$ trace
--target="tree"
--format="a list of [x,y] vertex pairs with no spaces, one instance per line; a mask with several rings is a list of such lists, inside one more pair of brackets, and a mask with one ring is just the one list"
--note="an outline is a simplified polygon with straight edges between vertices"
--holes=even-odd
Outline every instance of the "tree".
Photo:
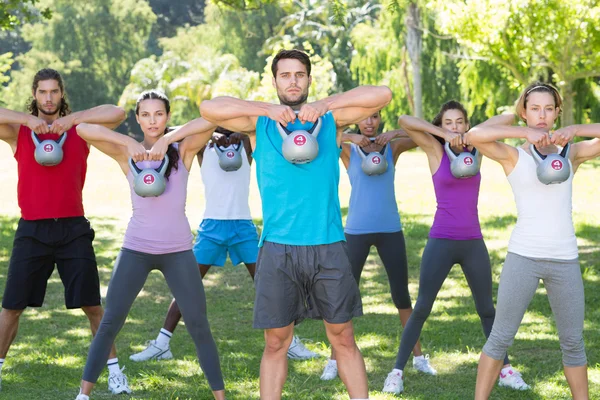
[[572,0],[568,2],[557,0],[532,0],[525,2],[518,0],[500,2],[488,0],[466,2],[457,0],[438,0],[430,2],[430,7],[438,13],[437,23],[440,30],[453,36],[466,51],[463,56],[480,65],[484,63],[499,68],[506,77],[508,87],[513,90],[521,89],[532,81],[539,79],[554,82],[561,90],[564,99],[562,125],[569,125],[575,122],[575,101],[577,97],[576,87],[591,78],[600,76],[600,31],[596,25],[600,14],[600,6],[597,1],[585,0]]
[[23,36],[32,46],[31,50],[15,58],[21,69],[11,72],[11,81],[3,92],[4,101],[13,109],[22,109],[31,94],[29,90],[34,73],[44,67],[51,67],[60,71],[65,79],[68,95],[75,110],[88,108],[99,104],[116,102],[129,79],[130,70],[136,61],[147,55],[146,45],[148,37],[156,18],[146,0],[90,0],[83,2],[74,2],[70,0],[41,0],[40,5],[54,9],[54,14],[51,20],[23,26]]
[[24,22],[32,22],[36,20],[40,17],[48,19],[52,17],[52,12],[48,6],[41,9],[41,10],[35,7],[39,0],[3,0],[0,4],[0,30],[11,30],[22,24]]

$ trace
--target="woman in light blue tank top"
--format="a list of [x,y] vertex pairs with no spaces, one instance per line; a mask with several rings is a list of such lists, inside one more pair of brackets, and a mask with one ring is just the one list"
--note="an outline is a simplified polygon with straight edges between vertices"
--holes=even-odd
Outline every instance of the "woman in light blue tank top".
[[[345,134],[340,157],[348,173],[352,188],[346,224],[344,231],[348,247],[348,254],[354,277],[358,284],[371,247],[375,246],[387,273],[392,299],[398,311],[402,326],[406,324],[412,311],[411,301],[408,286],[408,265],[403,232],[395,196],[395,165],[401,153],[415,147],[414,142],[401,131],[390,131],[379,135],[379,128],[381,117],[379,111],[358,124],[358,134]],[[377,152],[387,161],[387,168],[384,173],[377,175],[367,175],[361,168],[363,157],[373,152]],[[415,367],[423,372],[431,373],[428,361],[422,354],[419,342],[414,347]],[[337,377],[337,364],[333,350],[321,377],[324,381]]]
[[[128,225],[123,246],[117,258],[107,292],[105,312],[97,332],[91,344],[81,384],[81,391],[75,400],[89,400],[89,396],[108,357],[110,348],[122,326],[135,299],[143,287],[147,277],[152,270],[157,269],[163,273],[186,321],[186,327],[194,341],[201,367],[208,381],[215,399],[225,399],[224,384],[216,345],[211,332],[206,311],[206,303],[202,281],[192,250],[192,236],[185,212],[185,204],[188,174],[196,154],[210,138],[215,126],[200,118],[190,122],[174,132],[165,135],[170,114],[170,104],[165,95],[157,91],[149,91],[141,94],[136,105],[136,117],[144,134],[144,141],[140,144],[128,136],[117,133],[101,126],[82,124],[77,127],[78,135],[118,162],[130,185],[133,208],[133,215]],[[157,168],[166,153],[170,161],[164,174],[167,188],[158,197],[140,197],[134,189],[134,180],[129,164],[130,157],[136,163],[154,161],[156,165],[145,165],[144,168]],[[131,393],[126,378],[121,378],[119,393]]]

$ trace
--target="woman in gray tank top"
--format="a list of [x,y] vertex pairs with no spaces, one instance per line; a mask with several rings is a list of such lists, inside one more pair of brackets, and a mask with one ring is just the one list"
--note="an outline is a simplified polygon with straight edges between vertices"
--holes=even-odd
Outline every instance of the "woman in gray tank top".
[[[538,287],[539,279],[543,280],[556,322],[563,359],[564,372],[574,400],[588,400],[587,362],[583,340],[584,296],[577,246],[571,215],[572,181],[574,173],[582,163],[600,155],[600,125],[577,125],[551,131],[560,113],[562,101],[557,89],[547,84],[536,82],[525,89],[517,103],[516,112],[528,127],[495,126],[475,128],[465,136],[465,143],[474,145],[486,156],[499,163],[503,168],[514,193],[518,214],[517,222],[508,245],[508,252],[500,279],[497,301],[496,316],[491,333],[480,357],[475,396],[476,400],[488,399],[501,368],[503,356],[513,341],[525,312]],[[595,139],[572,144],[566,158],[552,156],[538,170],[532,152],[544,155],[556,153],[561,146],[568,146],[574,136],[594,137]],[[524,144],[516,148],[499,141],[506,138],[518,138],[527,139]],[[551,184],[547,177],[568,168],[560,183]]]

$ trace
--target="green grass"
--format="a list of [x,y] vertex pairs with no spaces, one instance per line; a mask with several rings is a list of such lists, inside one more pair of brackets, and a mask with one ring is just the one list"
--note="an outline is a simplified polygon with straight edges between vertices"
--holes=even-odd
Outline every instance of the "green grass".
[[[87,320],[79,310],[65,311],[61,282],[56,272],[49,282],[45,305],[39,309],[28,309],[22,316],[19,334],[11,349],[3,370],[1,399],[75,399],[90,342],[90,335]],[[424,376],[407,367],[404,399],[472,399],[479,353],[485,341],[469,290],[460,268],[455,267],[441,290],[431,315],[422,332],[422,347],[439,373],[437,377]],[[163,321],[171,296],[161,273],[151,274],[117,340],[120,362],[126,369],[134,394],[130,399],[211,399],[210,390],[199,370],[192,341],[181,323],[171,342],[175,360],[138,364],[128,360],[129,355],[142,349],[145,341],[154,338]],[[212,330],[218,345],[229,399],[257,399],[259,366],[264,342],[262,332],[252,329],[253,285],[244,267],[233,268],[229,263],[224,269],[213,268],[204,280]],[[545,291],[541,285],[529,308],[510,353],[512,361],[534,389],[522,393],[499,388],[494,389],[492,399],[568,399],[569,391],[563,376],[558,337]],[[578,171],[574,191],[574,213],[586,294],[585,342],[588,354],[591,398],[600,399],[600,229],[600,213],[597,208],[598,162]],[[367,262],[361,283],[365,316],[355,320],[356,338],[366,360],[372,399],[394,399],[379,392],[387,373],[393,367],[401,330],[397,314],[391,300],[384,270],[374,250]],[[95,245],[104,296],[130,210],[126,197],[113,198],[111,193],[127,194],[125,180],[101,157],[93,155],[85,194],[86,208],[97,234]],[[397,171],[397,194],[405,232],[410,270],[410,289],[414,302],[418,289],[419,264],[435,207],[430,178],[423,155],[417,152],[401,156]],[[481,221],[492,261],[495,293],[509,235],[515,222],[514,202],[505,179],[497,167],[486,160],[480,204]],[[284,391],[285,399],[347,399],[345,389],[340,380],[325,382],[319,380],[325,358],[317,360],[290,362],[288,379]],[[4,287],[14,231],[17,221],[13,208],[0,217],[0,287]],[[329,351],[322,322],[306,320],[296,329],[309,348],[325,356]],[[191,176],[188,210],[192,227],[200,221],[202,191],[197,170]],[[113,398],[107,391],[107,375],[103,372],[93,399]],[[349,186],[343,176],[340,191],[343,206],[347,205]],[[256,212],[260,206],[253,193],[252,209]],[[4,192],[12,197],[10,182]]]

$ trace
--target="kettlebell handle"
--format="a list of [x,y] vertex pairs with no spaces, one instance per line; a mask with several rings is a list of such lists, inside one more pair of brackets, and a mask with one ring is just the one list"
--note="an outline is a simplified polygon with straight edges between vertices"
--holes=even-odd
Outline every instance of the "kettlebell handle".
[[[237,145],[237,148],[235,147],[236,145],[231,145],[237,153],[238,152],[244,147],[243,145],[243,141],[239,141],[241,142]],[[220,152],[218,153],[223,153],[225,150],[226,149],[221,146],[215,145],[214,147]]]
[[[533,157],[538,163],[541,162],[547,158],[547,155],[542,155],[544,154],[540,153],[536,146],[532,143],[531,145],[530,143],[530,151]],[[559,154],[560,156],[566,159],[568,157],[570,150],[570,143],[567,143],[562,149],[560,153]]]
[[[67,132],[64,132],[59,139],[55,140],[56,143],[62,148],[64,143],[66,140],[67,136]],[[37,134],[32,130],[31,132],[31,136],[33,141],[36,146],[40,144],[42,142],[39,138]]]
[[[322,125],[322,117],[319,117],[315,123],[313,125],[307,132],[316,138],[318,135],[321,129]],[[287,127],[279,123],[276,123],[279,133],[283,140],[285,140],[288,135],[292,133]],[[300,110],[294,110],[295,114],[298,115],[299,111]]]
[[[165,173],[168,166],[169,159],[167,155],[166,153],[159,167],[154,170],[163,176],[164,176]],[[130,159],[129,157],[129,165],[134,177],[138,176],[142,171],[142,169],[138,167],[131,157]]]

